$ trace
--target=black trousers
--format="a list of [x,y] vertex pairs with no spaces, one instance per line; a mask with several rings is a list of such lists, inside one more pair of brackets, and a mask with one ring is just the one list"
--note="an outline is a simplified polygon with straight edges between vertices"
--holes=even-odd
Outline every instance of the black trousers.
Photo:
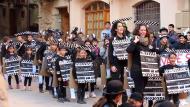
[[24,86],[27,86],[27,82],[29,87],[30,85],[31,87],[32,77],[25,77],[24,82]]
[[[12,76],[8,76],[8,84],[11,85]],[[19,79],[18,75],[15,75],[16,84],[19,84]]]
[[148,77],[135,77],[134,79],[133,77],[135,87],[134,92],[137,92],[143,95],[143,92],[147,83],[148,79]]
[[86,83],[78,83],[77,97],[77,100],[82,101],[84,100],[85,93],[85,89]]
[[[91,92],[94,92],[95,87],[96,83],[90,83]],[[85,91],[89,91],[88,83],[87,82],[85,89]]]
[[[135,88],[136,89],[131,90],[134,92],[132,93],[137,92],[141,94],[142,94],[143,97],[143,93],[146,85],[148,81],[148,77],[143,77],[139,76],[134,78],[133,77]],[[153,101],[149,100],[148,103],[148,107],[152,107],[153,103]],[[143,107],[143,106],[142,105],[142,107]]]
[[168,101],[172,100],[173,100],[173,101],[176,106],[177,107],[179,107],[179,102],[180,104],[179,98],[179,94],[167,94],[166,96],[166,100],[170,100]]
[[49,90],[49,77],[45,76],[43,76],[43,79],[41,84],[39,84],[39,90],[43,90],[43,87],[44,81],[45,79],[46,90]]
[[120,62],[117,66],[116,64],[117,72],[112,72],[111,70],[111,80],[121,80],[123,84],[124,82],[124,67],[128,66],[127,65],[127,61],[120,61]]
[[65,87],[61,85],[59,85],[57,89],[58,98],[66,98],[66,87]]

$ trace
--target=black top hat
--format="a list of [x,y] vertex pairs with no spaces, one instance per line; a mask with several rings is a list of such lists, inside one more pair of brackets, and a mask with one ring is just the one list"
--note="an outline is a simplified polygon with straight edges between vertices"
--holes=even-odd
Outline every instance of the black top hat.
[[117,80],[113,80],[109,82],[108,83],[106,87],[105,87],[103,91],[104,95],[113,95],[120,94],[126,91],[123,89],[123,85],[121,81]]
[[139,101],[143,101],[143,97],[140,93],[134,92],[136,93],[132,93],[130,99],[133,99]]

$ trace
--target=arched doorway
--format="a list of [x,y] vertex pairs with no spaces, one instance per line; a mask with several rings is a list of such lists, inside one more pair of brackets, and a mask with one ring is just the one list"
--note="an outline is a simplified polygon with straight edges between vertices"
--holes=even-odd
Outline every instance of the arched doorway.
[[160,28],[160,4],[157,2],[150,0],[152,1],[146,1],[138,3],[134,6],[135,8],[135,17],[136,21],[147,21],[156,22],[159,24],[157,25],[149,25],[150,30],[153,32],[158,32]]
[[110,21],[110,8],[109,4],[106,3],[101,1],[97,1],[95,2],[94,2],[89,5],[85,8],[85,26],[86,34],[90,35],[90,34],[94,33],[100,41],[100,34],[101,32],[104,28],[104,24],[106,21]]

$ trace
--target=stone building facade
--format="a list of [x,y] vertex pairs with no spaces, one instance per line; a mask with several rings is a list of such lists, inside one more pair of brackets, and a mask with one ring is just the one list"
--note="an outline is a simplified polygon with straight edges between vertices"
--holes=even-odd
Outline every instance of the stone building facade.
[[20,32],[27,30],[31,27],[31,29],[38,29],[38,10],[38,0],[1,0],[0,3],[0,33],[2,36],[7,35],[11,36],[15,33]]
[[157,26],[150,26],[153,31],[157,31],[161,27],[167,27],[170,23],[174,24],[177,28],[184,29],[188,28],[190,25],[190,21],[188,20],[189,16],[189,4],[190,4],[189,0],[43,0],[39,5],[40,10],[39,15],[40,19],[39,20],[39,28],[42,29],[52,28],[64,30],[62,31],[66,32],[73,28],[71,27],[77,26],[83,29],[86,34],[94,33],[99,36],[100,33],[103,28],[104,22],[109,21],[113,21],[117,19],[128,17],[132,17],[133,19],[127,23],[128,28],[131,32],[135,26],[134,21],[137,20],[149,20],[158,22],[160,24]]

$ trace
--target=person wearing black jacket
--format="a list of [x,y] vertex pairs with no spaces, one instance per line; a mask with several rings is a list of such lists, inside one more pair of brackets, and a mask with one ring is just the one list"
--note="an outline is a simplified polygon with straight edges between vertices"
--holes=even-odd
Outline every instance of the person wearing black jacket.
[[[142,75],[141,64],[140,55],[140,51],[154,51],[153,48],[154,47],[150,45],[149,38],[150,40],[149,35],[149,33],[147,27],[144,25],[139,25],[134,31],[135,38],[134,39],[127,49],[127,52],[131,54],[132,54],[132,64],[131,68],[129,68],[131,73],[131,77],[132,77],[134,81],[135,89],[132,91],[137,92],[143,95],[144,90],[148,80],[148,77],[143,77]],[[151,107],[153,103],[152,101],[149,101],[149,107]]]
[[[77,71],[77,66],[75,65],[80,64],[90,63],[94,64],[92,63],[93,55],[88,51],[90,50],[81,48],[79,52],[76,56],[76,58],[73,65],[73,75],[75,79],[76,79],[78,83],[77,96],[77,103],[82,104],[86,104],[85,100],[84,102],[85,92],[85,88],[86,84],[91,83],[91,84],[95,83],[95,79],[95,74],[91,72],[89,72],[90,73],[93,75],[89,75],[90,77],[94,78],[94,79],[82,79],[77,77],[80,77],[81,74],[77,74],[77,72],[80,72],[79,70]],[[91,65],[92,69],[91,70],[93,71],[93,64],[92,67]],[[82,73],[81,71],[82,75],[84,74],[85,77],[86,74]],[[89,71],[84,71],[84,72],[88,72]],[[87,75],[89,74],[87,73]]]
[[167,50],[169,50],[173,49],[173,46],[170,44],[168,35],[161,35],[159,36],[160,40],[160,44],[156,46],[154,44],[153,47],[156,51],[158,54],[162,54],[163,52],[167,52]]
[[[145,25],[141,25],[139,26],[138,26],[134,32],[135,36],[136,34],[134,41],[132,41],[132,42],[127,49],[127,52],[132,54],[132,66],[130,70],[131,74],[131,76],[134,80],[135,84],[135,92],[138,92],[142,94],[145,87],[146,81],[147,83],[147,78],[142,76],[141,66],[140,55],[140,51],[150,51],[149,43],[148,38],[149,40],[149,34],[147,29]],[[139,33],[136,33],[137,32]]]
[[24,42],[24,50],[26,50],[26,46],[31,46],[33,50],[33,54],[36,54],[36,42],[33,37],[32,33],[31,35],[27,35],[27,40],[25,44]]
[[68,86],[70,77],[70,73],[72,65],[72,60],[70,55],[69,54],[68,49],[66,49],[66,48],[62,46],[63,47],[59,47],[59,55],[55,63],[55,67],[56,71],[55,71],[57,75],[58,83],[57,93],[58,95],[58,102],[69,102],[70,100],[66,98],[66,86]]
[[3,42],[1,48],[1,64],[2,62],[2,58],[6,56],[5,55],[9,53],[7,50],[8,44],[12,42],[11,38],[10,38],[7,36],[6,35],[3,39]]
[[[41,69],[43,60],[44,56],[45,57],[44,53],[47,48],[47,44],[45,42],[37,41],[37,46],[38,44],[39,48],[36,53],[36,58],[38,65],[39,69]],[[39,83],[39,90],[42,94],[43,92],[43,82],[44,78],[48,78],[44,76],[43,77],[40,75],[38,76],[42,79],[42,83]],[[45,83],[46,81],[46,88],[48,91],[48,84],[47,86],[48,82],[47,80],[49,79],[46,79]]]
[[17,53],[21,58],[24,54],[25,52],[25,46],[24,48],[25,40],[23,39],[23,35],[21,33],[20,35],[16,35],[17,43],[16,45]]
[[[34,61],[34,55],[32,53],[32,48],[29,47],[27,48],[26,49],[25,55],[22,57],[22,60]],[[26,89],[31,90],[32,77],[25,77],[24,80],[24,90],[28,90]],[[27,86],[27,82],[28,84],[28,89]],[[31,70],[31,72],[32,72],[32,71]]]
[[[18,58],[18,56],[15,52],[14,54],[15,49],[13,45],[8,45],[7,50],[7,54],[5,54],[5,59],[11,59]],[[17,75],[13,75],[15,76],[16,84],[17,84],[16,88],[19,89],[20,89],[19,82],[19,76],[16,74]],[[12,76],[10,75],[9,74],[8,79],[9,89],[13,89],[11,82]]]
[[[169,69],[178,68],[180,67],[176,65],[177,55],[174,53],[170,53],[168,57],[169,57],[169,60],[170,64],[162,66],[162,68],[161,66],[159,70],[160,76],[163,76],[163,74],[165,71],[165,70]],[[179,94],[168,94],[166,90],[166,99],[170,101],[172,99],[174,103],[176,106],[177,107],[179,107],[179,102],[180,104],[179,99]]]
[[128,65],[127,64],[128,54],[126,50],[128,45],[130,42],[129,38],[128,37],[124,35],[124,28],[122,23],[118,21],[119,22],[115,22],[113,26],[111,31],[112,33],[112,37],[113,37],[111,41],[110,42],[108,56],[109,54],[109,62],[111,66],[111,79],[116,80],[121,80],[123,83],[124,77],[124,67]]
[[190,49],[190,44],[187,43],[187,37],[185,35],[181,34],[177,37],[179,37],[179,40],[174,46],[175,49]]

